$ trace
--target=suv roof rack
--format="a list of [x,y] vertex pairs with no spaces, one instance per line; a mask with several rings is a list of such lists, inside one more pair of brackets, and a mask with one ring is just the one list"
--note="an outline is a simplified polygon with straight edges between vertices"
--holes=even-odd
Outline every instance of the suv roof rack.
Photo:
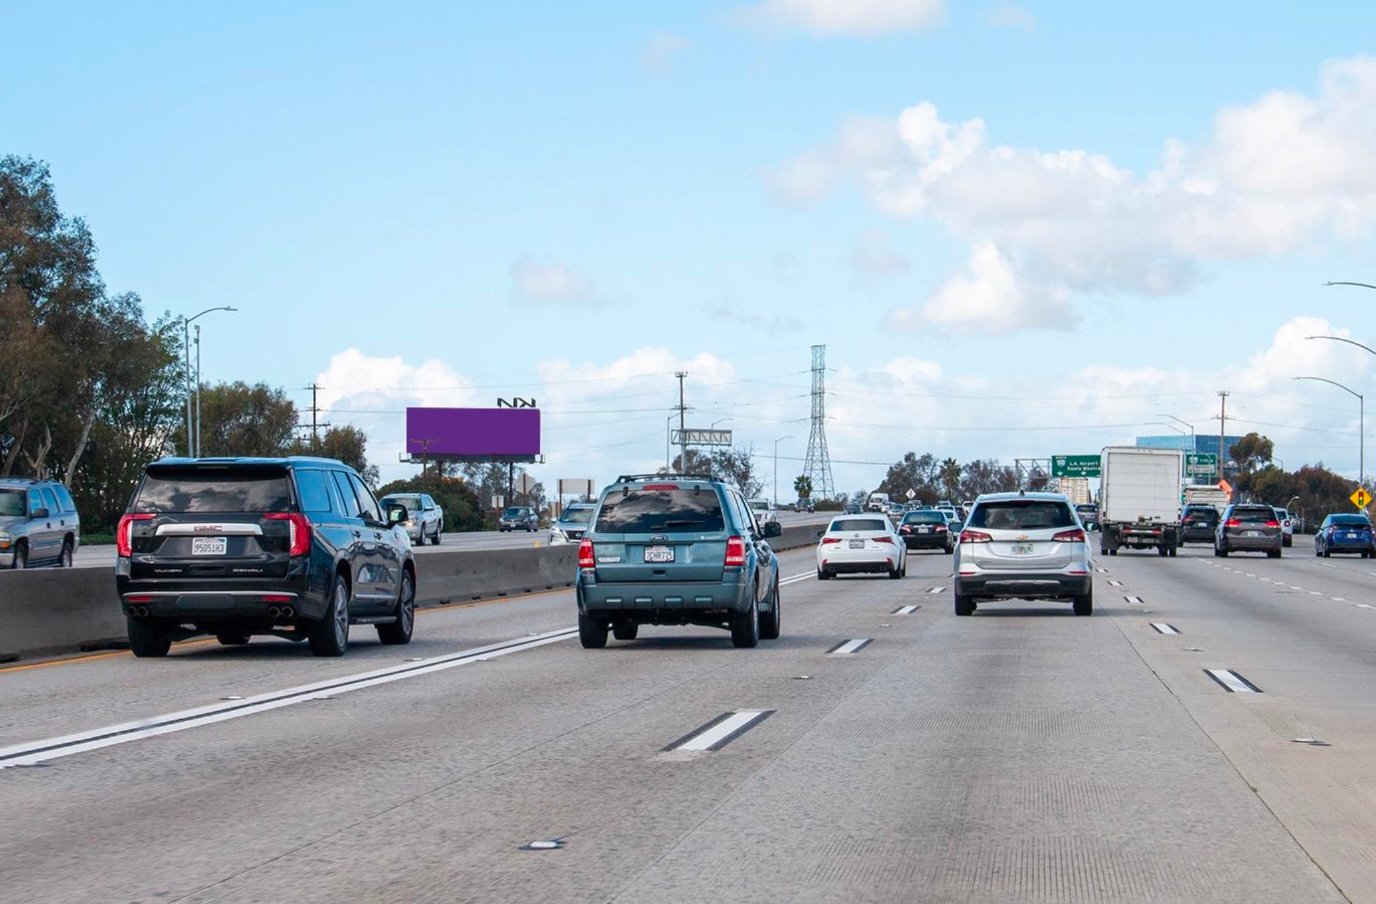
[[704,474],[668,473],[666,474],[652,474],[624,475],[618,476],[614,482],[618,483],[635,482],[642,482],[658,480],[680,479],[685,480],[695,480],[714,481],[718,478]]

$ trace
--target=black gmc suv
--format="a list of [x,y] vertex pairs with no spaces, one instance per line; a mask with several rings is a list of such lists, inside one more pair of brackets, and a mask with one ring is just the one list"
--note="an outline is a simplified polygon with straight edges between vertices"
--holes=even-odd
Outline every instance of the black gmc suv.
[[197,634],[213,634],[224,645],[245,645],[253,634],[268,634],[306,642],[316,656],[341,656],[347,649],[350,624],[374,624],[383,644],[408,644],[414,624],[416,574],[410,543],[401,524],[407,517],[404,505],[388,505],[385,514],[355,470],[331,458],[290,457],[286,458],[168,458],[148,465],[117,528],[116,585],[127,621],[129,643],[136,657],[166,656],[172,641]]

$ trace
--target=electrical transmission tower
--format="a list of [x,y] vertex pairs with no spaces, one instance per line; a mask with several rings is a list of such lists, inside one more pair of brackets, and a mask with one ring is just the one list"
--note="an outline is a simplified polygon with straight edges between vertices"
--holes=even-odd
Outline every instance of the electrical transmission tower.
[[813,499],[831,500],[834,494],[831,464],[825,436],[825,345],[813,345],[812,350],[811,427],[803,473],[811,480]]

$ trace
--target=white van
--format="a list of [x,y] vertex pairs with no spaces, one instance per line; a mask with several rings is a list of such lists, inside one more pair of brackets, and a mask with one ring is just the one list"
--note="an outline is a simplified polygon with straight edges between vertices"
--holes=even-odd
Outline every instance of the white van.
[[889,495],[885,493],[876,492],[869,495],[866,506],[867,510],[877,512],[884,512],[890,500]]

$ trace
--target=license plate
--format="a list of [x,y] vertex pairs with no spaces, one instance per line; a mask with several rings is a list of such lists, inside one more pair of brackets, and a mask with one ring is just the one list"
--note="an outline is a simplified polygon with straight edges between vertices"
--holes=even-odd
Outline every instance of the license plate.
[[225,555],[227,550],[227,543],[224,537],[192,537],[192,556],[198,556]]
[[865,540],[850,540],[848,546],[852,549],[863,549],[865,546]]
[[919,527],[919,533],[927,534],[931,532],[931,527]]
[[646,547],[644,553],[644,561],[647,563],[673,563],[675,560],[675,551],[673,547],[665,546],[655,546],[651,547]]
[[1358,535],[1354,533],[1345,533],[1343,538],[1350,540],[1354,540],[1358,539]]
[[1245,531],[1243,536],[1252,537],[1257,537],[1262,536],[1262,531]]
[[1011,554],[1016,555],[1029,555],[1033,553],[1034,549],[1033,544],[1029,543],[1013,543],[1011,546]]

